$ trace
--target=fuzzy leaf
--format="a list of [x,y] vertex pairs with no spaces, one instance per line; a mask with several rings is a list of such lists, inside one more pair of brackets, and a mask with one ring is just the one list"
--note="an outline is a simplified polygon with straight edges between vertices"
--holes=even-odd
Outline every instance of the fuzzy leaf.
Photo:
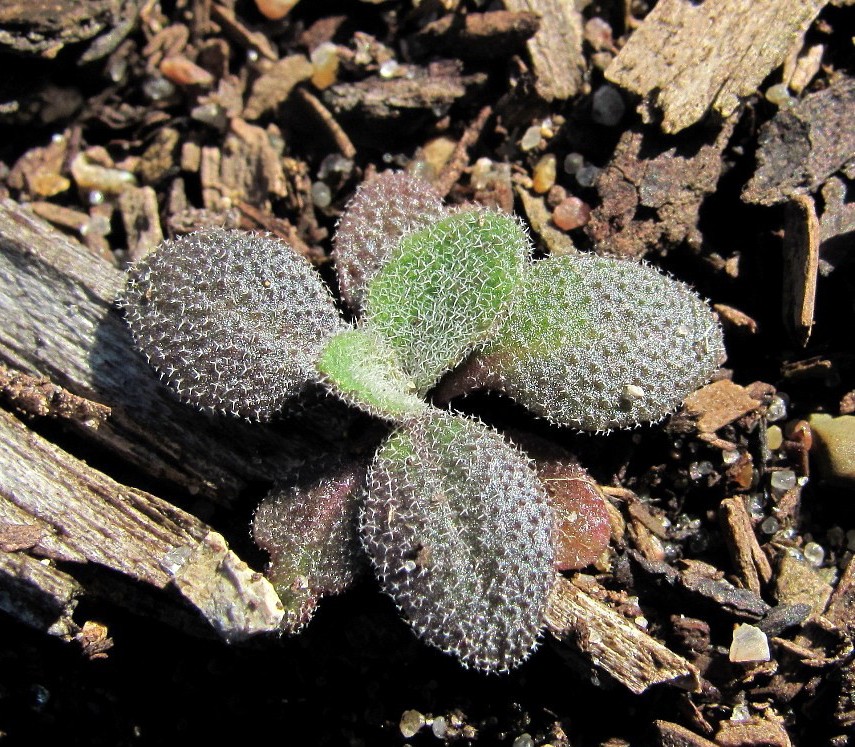
[[395,420],[420,413],[426,409],[426,403],[414,395],[415,385],[411,379],[404,374],[393,352],[385,342],[365,328],[358,328],[342,332],[329,339],[318,361],[317,368],[327,382],[340,397],[371,414]]
[[488,671],[509,670],[527,657],[535,645],[542,622],[542,614],[553,579],[553,519],[544,488],[525,457],[480,423],[436,411],[398,429],[378,452],[369,475],[369,489],[361,519],[362,538],[385,590],[392,596],[419,636],[429,643],[460,658],[465,665]]
[[293,633],[308,622],[322,596],[341,592],[352,582],[358,570],[359,543],[357,528],[357,496],[361,490],[365,475],[365,466],[351,464],[341,467],[334,475],[306,488],[274,489],[258,507],[253,518],[252,531],[255,542],[271,556],[267,574],[285,607],[282,627]]
[[370,283],[366,303],[366,319],[369,326],[388,341],[400,360],[403,370],[411,376],[420,395],[424,394],[440,376],[461,361],[466,352],[489,337],[499,324],[501,315],[508,305],[521,275],[530,247],[526,234],[513,217],[485,210],[474,210],[457,213],[434,223],[428,228],[405,236],[393,252],[389,261]]
[[183,400],[202,409],[266,421],[315,376],[314,363],[328,337],[342,327],[332,297],[310,264],[280,240],[235,230],[207,229],[166,242],[129,270],[127,286],[120,300],[137,345],[166,384]]
[[593,430],[627,427],[646,421],[657,421],[678,407],[685,397],[709,379],[720,362],[724,350],[721,329],[709,306],[686,285],[663,275],[648,265],[591,255],[553,257],[533,264],[522,282],[514,306],[494,339],[467,364],[474,385],[500,389],[552,423]]
[[354,311],[362,311],[367,284],[388,260],[394,248],[404,235],[426,227],[432,222],[441,218],[449,212],[444,206],[440,194],[428,183],[404,172],[387,171],[360,185],[343,213],[334,238],[334,257],[341,295]]

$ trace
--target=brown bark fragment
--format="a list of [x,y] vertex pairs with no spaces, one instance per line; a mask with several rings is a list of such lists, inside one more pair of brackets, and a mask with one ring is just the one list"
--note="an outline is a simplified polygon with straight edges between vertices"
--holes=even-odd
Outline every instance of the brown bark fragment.
[[582,84],[585,61],[582,53],[583,31],[582,17],[573,4],[559,0],[504,0],[505,8],[516,13],[533,13],[540,17],[540,28],[527,43],[528,50],[535,78],[535,88],[539,96],[548,102],[570,98],[578,93]]
[[347,134],[320,100],[305,88],[300,88],[297,92],[299,97],[312,111],[320,121],[339,150],[345,158],[351,159],[355,158],[357,151]]
[[[733,117],[719,130],[705,137],[695,134],[676,139],[649,131],[629,130],[623,134],[611,160],[599,176],[596,185],[602,203],[593,210],[585,230],[599,252],[628,257],[640,257],[650,250],[670,248],[684,241],[700,247],[701,239],[697,226],[699,208],[705,197],[716,189],[723,165],[721,154],[729,139],[736,121]],[[640,209],[650,209],[656,213],[652,217],[638,218]]]
[[722,721],[715,737],[715,743],[720,747],[791,747],[791,742],[787,733],[781,724],[763,719],[753,718],[746,721]]
[[772,577],[772,569],[755,536],[748,513],[741,497],[723,499],[719,509],[719,514],[725,539],[733,562],[744,586],[759,594],[761,590],[761,585],[769,583]]
[[782,109],[761,128],[758,138],[757,168],[754,175],[743,191],[742,198],[748,202],[767,205],[783,202],[797,195],[816,191],[827,179],[855,157],[855,128],[851,127],[853,109],[855,109],[855,81],[848,77],[843,76],[827,89],[809,95],[791,107]]
[[421,28],[412,38],[418,48],[430,49],[436,52],[449,52],[466,59],[490,59],[509,56],[518,50],[539,28],[540,22],[537,14],[527,11],[517,12],[497,10],[481,13],[447,14]]
[[78,629],[72,618],[81,589],[72,577],[60,571],[53,566],[44,564],[26,554],[0,551],[0,610],[32,628],[69,640],[77,633]]
[[3,397],[10,405],[23,414],[33,417],[53,417],[77,421],[91,428],[97,428],[108,420],[111,412],[110,408],[99,403],[76,395],[54,384],[45,377],[36,377],[17,371],[12,370],[0,363],[0,391]]
[[164,237],[160,222],[157,195],[153,187],[146,187],[128,189],[119,196],[118,204],[127,238],[128,258],[132,261],[136,261],[154,249],[162,242]]
[[649,122],[661,115],[663,132],[674,133],[700,121],[712,107],[726,118],[735,112],[743,98],[752,94],[772,70],[782,64],[792,46],[803,34],[824,5],[826,0],[715,0],[699,3],[688,0],[660,0],[604,73],[609,80],[644,97],[641,107],[642,116]]
[[761,406],[762,402],[752,397],[746,389],[726,379],[711,383],[691,394],[685,401],[683,407],[685,413],[696,419],[698,432],[712,433]]
[[463,76],[452,66],[436,66],[427,69],[406,65],[406,73],[401,77],[386,79],[376,76],[352,83],[337,83],[324,91],[323,100],[335,115],[345,115],[373,120],[396,120],[407,114],[431,112],[449,106],[486,81],[486,76],[481,73]]
[[275,48],[266,36],[260,32],[251,31],[247,26],[237,19],[235,12],[231,9],[219,4],[211,4],[211,17],[221,26],[224,33],[239,45],[273,61],[279,59]]
[[751,334],[755,334],[758,330],[758,324],[754,319],[737,308],[721,303],[713,304],[713,309],[717,313],[723,324],[727,327],[743,330]]
[[18,53],[38,54],[46,58],[52,58],[66,45],[91,39],[104,30],[119,22],[123,15],[123,0],[11,0],[0,4],[0,48],[6,48]]
[[803,347],[807,345],[814,322],[814,312],[819,259],[820,229],[813,200],[809,195],[798,195],[788,203],[785,215],[785,228],[783,252],[783,282],[782,307],[784,324],[794,341]]
[[683,727],[678,724],[661,720],[652,722],[657,732],[658,742],[659,747],[715,747],[715,743],[708,740]]
[[749,589],[740,589],[722,579],[710,574],[708,569],[701,567],[707,564],[682,562],[683,569],[679,571],[667,563],[649,560],[636,551],[629,550],[630,557],[650,580],[656,584],[680,592],[692,601],[705,603],[708,608],[727,613],[737,619],[744,620],[757,620],[769,612],[770,608],[759,595]]
[[289,97],[295,86],[311,77],[313,69],[311,62],[303,55],[291,55],[276,62],[259,77],[253,84],[243,115],[246,120],[254,120],[269,112],[273,111]]
[[547,627],[559,640],[569,636],[573,638],[575,646],[595,667],[603,669],[634,693],[639,694],[656,684],[665,683],[696,692],[699,688],[698,671],[693,665],[664,646],[633,622],[625,618],[610,607],[564,578],[559,578],[552,591],[545,615]]

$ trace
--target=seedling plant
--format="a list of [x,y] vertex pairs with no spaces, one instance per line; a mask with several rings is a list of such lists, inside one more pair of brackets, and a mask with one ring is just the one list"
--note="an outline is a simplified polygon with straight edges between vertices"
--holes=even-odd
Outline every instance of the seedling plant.
[[369,465],[339,465],[313,487],[275,489],[256,511],[252,527],[256,542],[270,553],[269,576],[287,608],[282,628],[294,632],[308,621],[320,596],[346,588],[366,553],[381,584],[420,638],[482,671],[507,671],[526,659],[537,644],[556,571],[556,507],[528,457],[479,420],[432,405],[428,397],[440,382],[458,394],[483,389],[499,391],[555,425],[589,431],[606,431],[661,419],[711,376],[723,356],[722,332],[708,305],[688,287],[645,264],[587,254],[532,259],[532,245],[522,224],[516,217],[474,206],[448,208],[430,185],[403,173],[387,172],[360,187],[342,217],[333,243],[339,293],[357,321],[344,323],[332,293],[306,259],[277,239],[233,230],[207,229],[169,241],[131,268],[121,302],[136,344],[168,387],[183,400],[204,410],[259,421],[269,420],[319,384],[337,397],[391,425],[391,431]]

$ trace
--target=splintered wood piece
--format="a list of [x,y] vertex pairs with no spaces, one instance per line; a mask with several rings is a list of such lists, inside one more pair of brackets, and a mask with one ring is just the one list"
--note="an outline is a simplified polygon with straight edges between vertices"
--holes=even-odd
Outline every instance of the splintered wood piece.
[[788,201],[796,195],[815,192],[838,170],[847,174],[847,164],[855,163],[855,128],[851,127],[853,109],[855,109],[855,81],[847,76],[841,76],[824,89],[810,94],[788,107],[782,107],[775,116],[761,127],[758,134],[757,167],[751,179],[743,190],[742,200],[756,204],[769,205]]
[[514,13],[530,12],[540,17],[540,28],[526,43],[531,60],[535,79],[536,92],[546,101],[563,100],[570,98],[578,93],[582,84],[585,61],[582,53],[583,31],[582,17],[573,4],[564,0],[504,0],[505,7]]
[[273,111],[289,97],[295,86],[311,77],[313,70],[312,64],[305,55],[296,54],[286,57],[275,63],[254,82],[243,115],[246,120],[256,120],[264,114]]
[[289,430],[200,414],[173,398],[133,347],[131,336],[113,303],[124,280],[122,272],[93,256],[86,248],[46,224],[12,201],[0,201],[0,314],[5,322],[0,327],[0,363],[34,377],[45,377],[54,384],[109,411],[109,417],[93,427],[83,421],[71,423],[79,434],[154,478],[171,481],[191,492],[227,505],[251,483],[284,479],[299,467],[323,457],[336,442],[336,427],[327,421],[318,432],[314,429],[323,419],[313,418]]
[[754,398],[747,389],[727,379],[723,379],[704,386],[687,397],[682,408],[687,415],[696,418],[698,431],[702,433],[712,433],[761,406],[762,402]]
[[783,255],[783,316],[785,325],[793,339],[803,347],[807,345],[814,322],[815,301],[819,259],[820,227],[812,197],[808,195],[798,195],[786,205]]
[[559,578],[552,590],[545,615],[547,629],[560,640],[569,637],[573,639],[575,647],[595,666],[605,671],[634,693],[639,695],[655,684],[668,683],[694,692],[700,689],[698,670],[684,658],[674,653],[632,622],[576,586],[567,579]]
[[664,132],[675,133],[701,120],[711,107],[728,118],[738,107],[741,99],[753,93],[771,71],[783,63],[792,47],[802,36],[825,4],[825,0],[710,0],[700,3],[689,0],[660,0],[607,69],[605,75],[611,81],[644,97],[641,107],[642,116],[648,123],[661,114],[661,127]]
[[744,586],[759,594],[761,590],[761,584],[768,584],[772,577],[772,568],[766,556],[761,549],[754,533],[749,516],[742,499],[738,497],[723,499],[720,505],[719,513],[724,535],[732,561],[736,567]]
[[14,552],[0,552],[0,610],[28,626],[66,640],[72,639],[77,631],[77,626],[71,618],[81,590],[79,585],[71,576],[24,553]]
[[[41,533],[29,553],[59,561],[96,564],[161,589],[174,582],[179,591],[200,610],[221,636],[230,641],[277,628],[283,610],[273,587],[259,574],[252,571],[231,552],[223,539],[195,517],[146,492],[120,484],[32,432],[10,414],[0,410],[0,520],[5,525],[27,525],[40,527]],[[65,601],[54,613],[61,619],[77,589],[70,577],[36,573],[34,561],[9,559],[6,553],[0,554],[0,577],[8,575],[34,595],[39,589],[51,599]],[[44,607],[35,596],[19,615],[44,613]]]
[[234,553],[220,534],[210,531],[199,543],[176,548],[169,557],[178,558],[174,572],[174,583],[183,596],[196,606],[222,638],[230,642],[241,640],[259,634],[278,630],[284,614],[284,608],[272,584],[261,574],[253,570]]
[[128,256],[132,261],[136,261],[154,249],[162,242],[164,237],[159,217],[157,195],[153,187],[132,187],[121,194],[118,201],[123,223],[127,236]]

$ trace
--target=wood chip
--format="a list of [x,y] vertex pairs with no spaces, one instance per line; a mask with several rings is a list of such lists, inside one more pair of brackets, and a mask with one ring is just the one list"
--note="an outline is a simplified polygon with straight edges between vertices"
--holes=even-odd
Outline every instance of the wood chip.
[[261,633],[277,630],[284,614],[284,608],[272,585],[265,577],[251,569],[232,552],[221,535],[211,530],[199,543],[175,547],[169,557],[181,559],[175,562],[180,564],[173,573],[173,583],[183,596],[197,607],[222,638],[230,642],[239,641]]
[[47,531],[46,525],[33,523],[29,524],[20,524],[3,521],[0,525],[0,551],[7,553],[30,549],[38,543]]
[[345,115],[362,119],[396,121],[406,114],[435,114],[471,93],[473,89],[485,83],[487,78],[482,72],[463,76],[456,69],[449,66],[424,69],[413,66],[403,66],[404,76],[386,79],[376,75],[354,83],[338,83],[323,91],[323,101],[336,116]]
[[784,553],[779,560],[774,588],[775,598],[782,604],[808,604],[816,615],[823,613],[831,596],[833,589],[826,579],[813,567],[803,560],[797,558],[788,553]]
[[344,157],[350,159],[355,158],[357,151],[347,134],[320,100],[306,89],[300,88],[297,92],[299,97],[317,116]]
[[308,58],[304,55],[297,54],[288,56],[278,61],[266,70],[253,84],[243,115],[245,119],[252,121],[269,112],[273,111],[288,98],[295,87],[300,83],[310,78],[313,71],[312,65]]
[[127,239],[128,259],[132,261],[137,261],[155,248],[162,242],[164,237],[160,222],[157,194],[153,187],[146,187],[128,189],[120,195],[118,202]]
[[72,618],[81,589],[80,585],[69,575],[24,553],[11,553],[0,550],[0,610],[22,623],[37,630],[53,635],[65,640],[71,640],[79,629]]
[[574,647],[584,655],[592,665],[605,671],[635,694],[640,694],[653,685],[665,683],[696,692],[700,687],[698,671],[692,664],[660,643],[632,621],[625,618],[603,602],[595,598],[566,579],[559,577],[550,596],[545,616],[547,628],[560,640],[570,637]]
[[743,500],[740,496],[723,499],[719,508],[719,515],[725,540],[733,563],[744,586],[759,594],[762,586],[769,583],[772,577],[771,565],[759,545]]
[[273,62],[279,58],[275,48],[266,36],[260,32],[253,32],[237,18],[234,11],[224,6],[215,3],[210,6],[211,16],[222,28],[225,34],[242,47],[253,51]]
[[540,17],[540,28],[526,44],[530,56],[535,79],[535,88],[539,96],[548,102],[568,99],[579,93],[583,80],[585,63],[582,51],[583,33],[583,18],[574,5],[563,0],[504,0],[505,8],[516,13],[533,13]]
[[13,370],[0,363],[0,390],[4,399],[16,410],[30,417],[51,417],[75,421],[89,428],[97,429],[107,421],[111,413],[110,408],[102,404],[76,395],[50,381],[47,377],[37,377],[18,371]]
[[[252,572],[228,548],[224,540],[196,518],[146,492],[121,485],[32,432],[11,415],[0,410],[0,517],[6,523],[48,522],[51,530],[40,537],[32,552],[54,559],[75,563],[93,563],[162,589],[173,580],[185,597],[196,606],[226,640],[239,639],[258,632],[275,630],[281,617],[281,604],[278,618],[270,612],[279,601],[271,585],[260,574]],[[172,558],[186,550],[189,562],[182,573],[171,573]],[[20,570],[33,570],[27,563]]]
[[121,271],[95,258],[89,251],[12,201],[0,201],[0,312],[5,322],[0,328],[0,361],[11,369],[50,380],[75,395],[110,408],[110,417],[97,428],[79,426],[77,434],[157,480],[170,481],[193,493],[228,505],[253,483],[286,479],[298,466],[329,459],[342,425],[340,410],[333,416],[316,413],[294,428],[285,429],[205,417],[171,397],[133,347],[125,323],[115,311],[114,301],[124,279]]
[[699,3],[688,0],[660,0],[604,73],[609,80],[644,97],[640,110],[645,122],[652,122],[661,116],[660,128],[667,133],[676,133],[701,120],[712,107],[726,118],[735,112],[743,98],[753,94],[770,72],[783,63],[795,42],[799,40],[825,4],[825,0],[716,0]]
[[757,170],[743,191],[742,198],[747,202],[768,205],[784,202],[797,195],[816,191],[827,179],[855,157],[855,128],[851,127],[852,112],[855,107],[855,81],[844,75],[828,88],[811,94],[792,106],[780,110],[770,121],[763,125],[758,136]]
[[726,614],[738,620],[757,620],[765,616],[771,608],[758,594],[748,589],[740,589],[722,579],[712,577],[699,569],[697,563],[689,564],[684,561],[682,572],[666,563],[649,560],[636,551],[629,550],[628,554],[647,579],[662,588],[673,590],[694,603],[702,603],[710,610]]
[[652,723],[658,735],[657,747],[716,747],[715,743],[710,741],[678,724],[661,720],[657,720]]
[[683,407],[685,413],[696,419],[698,432],[712,433],[761,406],[762,401],[752,398],[745,388],[726,379],[712,383],[696,391],[686,398]]
[[565,233],[556,228],[551,222],[551,214],[545,203],[544,198],[533,195],[528,189],[519,186],[514,190],[520,200],[525,214],[531,228],[535,232],[552,255],[559,256],[567,254],[577,254],[578,252],[571,238]]
[[795,342],[803,347],[807,345],[813,326],[819,260],[820,230],[813,199],[808,195],[798,195],[786,205],[783,256],[783,283],[782,306],[784,325]]
[[469,162],[469,149],[478,141],[484,128],[492,113],[492,107],[484,106],[473,121],[468,124],[464,132],[456,144],[446,164],[434,182],[434,186],[439,194],[444,197],[448,195],[452,188],[457,182]]
[[785,728],[780,723],[758,718],[752,718],[746,721],[722,721],[715,737],[715,742],[718,747],[793,747]]
[[486,60],[510,56],[520,49],[525,41],[535,34],[541,23],[536,13],[527,11],[517,12],[498,10],[481,13],[473,12],[462,15],[454,13],[446,14],[422,27],[412,38],[415,49],[450,53],[465,59]]
[[[666,250],[683,242],[699,247],[702,242],[698,226],[700,207],[705,197],[717,189],[724,161],[722,154],[736,123],[735,116],[712,135],[693,133],[676,140],[646,129],[629,130],[623,133],[610,161],[597,179],[596,187],[601,203],[594,209],[584,230],[594,243],[598,252],[633,258],[641,257],[649,251]],[[650,217],[639,218],[638,212],[653,213]]]
[[755,334],[758,330],[758,324],[754,319],[737,308],[721,303],[713,304],[713,309],[717,313],[723,324],[727,327],[746,331],[750,334]]

